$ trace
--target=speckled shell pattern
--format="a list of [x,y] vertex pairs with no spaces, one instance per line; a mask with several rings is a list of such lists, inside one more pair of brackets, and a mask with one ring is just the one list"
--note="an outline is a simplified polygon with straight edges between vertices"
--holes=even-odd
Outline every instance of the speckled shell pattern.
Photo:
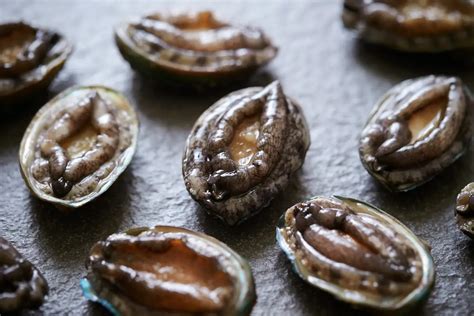
[[474,2],[467,0],[345,0],[342,18],[345,27],[355,30],[359,37],[368,42],[384,45],[397,50],[413,52],[439,52],[474,47]]
[[[279,83],[275,82],[264,88],[256,87],[243,89],[232,93],[218,101],[201,115],[195,124],[188,138],[183,159],[183,175],[186,187],[193,198],[206,208],[208,212],[220,218],[230,225],[236,224],[255,214],[261,209],[269,204],[274,197],[287,185],[291,175],[302,166],[310,141],[310,136],[306,121],[300,107],[292,100],[284,95]],[[260,130],[259,143],[272,143],[273,146],[262,147],[265,149],[256,155],[249,166],[238,167],[231,170],[237,173],[250,170],[243,180],[230,185],[230,191],[236,191],[217,198],[213,186],[222,170],[216,170],[216,155],[219,159],[226,152],[213,153],[215,139],[211,139],[217,130],[226,133],[229,127],[222,128],[222,119],[232,119],[233,114],[226,118],[231,113],[240,110],[247,111],[254,103],[256,97],[262,104],[262,114],[261,118],[262,126]],[[273,101],[278,101],[284,114],[269,127],[265,123],[265,116],[270,115],[269,104]],[[258,168],[269,168],[263,171]],[[271,97],[279,99],[267,100]],[[278,106],[273,109],[278,112]],[[245,190],[239,190],[243,186]],[[254,173],[252,169],[257,169]]]
[[[392,191],[406,191],[414,188],[428,181],[454,162],[466,151],[472,138],[473,106],[472,96],[459,78],[440,76],[428,76],[415,79],[407,80],[397,85],[387,92],[377,103],[361,135],[359,146],[359,152],[362,163],[369,173]],[[447,100],[446,110],[438,126],[427,135],[413,143],[403,142],[400,130],[407,130],[406,124],[410,115],[420,107],[437,97],[443,97],[444,93]],[[399,148],[388,154],[380,156],[381,146],[377,134],[383,133],[387,139],[393,137],[394,145]],[[402,126],[397,135],[393,134],[394,123]],[[403,144],[395,144],[399,141]]]

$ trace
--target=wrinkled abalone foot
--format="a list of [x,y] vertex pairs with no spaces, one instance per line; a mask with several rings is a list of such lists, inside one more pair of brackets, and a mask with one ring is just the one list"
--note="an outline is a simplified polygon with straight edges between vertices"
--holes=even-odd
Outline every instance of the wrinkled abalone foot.
[[[211,214],[221,219],[230,225],[235,225],[254,215],[269,204],[274,197],[286,187],[290,178],[302,165],[310,143],[310,136],[306,121],[300,107],[284,94],[277,81],[264,88],[249,88],[240,90],[230,94],[217,102],[200,116],[188,138],[183,160],[183,176],[186,187],[193,199],[200,203]],[[234,141],[242,136],[242,131],[236,133],[242,125],[257,115],[258,135],[246,136],[252,145],[236,145]],[[250,156],[245,156],[244,162],[232,156],[240,151],[234,149],[240,146],[244,146],[244,152],[251,152]]]
[[277,228],[277,241],[292,263],[294,269],[302,279],[311,285],[328,292],[343,301],[367,308],[371,311],[390,311],[402,314],[427,297],[434,280],[433,261],[425,244],[403,225],[394,218],[373,206],[362,201],[338,196],[329,198],[315,197],[308,201],[299,203],[288,209],[280,219]]
[[[216,200],[222,200],[222,196],[236,196],[246,193],[265,179],[274,168],[280,157],[280,148],[290,146],[285,143],[288,131],[287,126],[288,106],[287,102],[291,102],[284,96],[281,86],[278,82],[273,82],[258,94],[243,98],[222,117],[218,121],[215,131],[212,131],[209,137],[209,154],[212,158],[210,166],[214,172],[209,177],[208,182],[211,187],[211,192]],[[255,124],[257,132],[247,136],[253,140],[251,145],[236,144],[243,141],[233,140],[242,136],[242,132],[236,132],[243,123],[248,121],[250,117],[258,117]],[[242,164],[237,157],[235,162],[232,156],[239,155],[237,148],[241,147],[248,151],[250,161]]]
[[392,170],[394,171],[380,169],[376,172],[369,170],[369,173],[381,183],[385,187],[394,192],[405,192],[416,188],[428,182],[462,156],[465,152],[464,148],[466,144],[461,141],[457,142],[438,159],[422,166],[403,170]]
[[[427,182],[440,173],[462,156],[469,148],[473,133],[473,100],[471,94],[459,78],[440,76],[428,76],[404,81],[394,87],[385,94],[376,105],[361,135],[359,145],[359,152],[362,163],[368,172],[387,188],[393,191],[407,191],[417,187]],[[401,120],[404,124],[399,124],[397,120]]]
[[[0,24],[0,41],[2,41],[2,49],[6,52],[8,57],[0,56],[0,104],[2,105],[0,112],[9,113],[12,106],[28,103],[39,97],[43,97],[44,91],[50,84],[63,67],[72,50],[72,46],[65,40],[63,36],[51,30],[39,29],[31,26],[23,22],[12,22],[14,23]],[[23,34],[19,38],[11,40],[8,34],[11,30],[18,34]],[[17,52],[16,60],[12,61],[8,55],[13,52]],[[7,37],[4,42],[4,36]]]
[[[232,51],[240,49],[246,49],[253,51],[261,49],[265,49],[269,42],[264,35],[262,31],[251,28],[240,28],[227,25],[208,25],[210,29],[202,30],[202,25],[196,25],[196,30],[189,33],[173,24],[172,22],[149,18],[144,18],[130,26],[144,32],[139,36],[146,40],[144,37],[156,44],[155,49],[171,49],[177,54],[186,54],[190,56],[204,57],[198,60],[190,59],[193,63],[198,63],[203,66],[209,61],[207,57],[213,57],[209,54],[220,53],[215,57],[222,58],[237,57]],[[254,55],[249,60],[255,60]]]
[[18,312],[24,309],[36,309],[43,303],[44,298],[47,294],[49,289],[46,281],[40,272],[27,260],[4,238],[0,237],[0,314],[14,312]]
[[[113,156],[118,146],[120,137],[117,123],[105,100],[102,99],[97,91],[93,91],[84,98],[75,104],[50,126],[40,144],[41,153],[44,158],[49,160],[49,168],[51,179],[51,184],[54,194],[58,197],[62,197],[68,194],[74,185],[95,172]],[[62,147],[59,143],[65,141],[87,125],[91,126],[98,133],[94,145],[80,156],[72,159],[68,156],[66,149]]]
[[393,191],[408,191],[420,186],[429,181],[458,159],[463,156],[467,149],[469,148],[472,137],[473,129],[473,110],[471,107],[467,112],[461,129],[454,143],[439,157],[422,166],[416,166],[412,168],[397,170],[383,170],[383,168],[378,172],[371,172],[372,175],[379,180],[386,187]]
[[[389,228],[384,226],[374,218],[361,214],[356,214],[353,210],[338,206],[329,208],[323,205],[334,201],[329,200],[315,199],[308,204],[295,206],[292,214],[297,232],[297,238],[308,253],[308,257],[314,256],[314,261],[322,257],[335,262],[333,265],[342,268],[345,264],[359,271],[359,275],[353,275],[358,279],[366,275],[374,274],[379,278],[378,282],[386,284],[392,280],[399,282],[409,282],[413,276],[410,270],[408,257],[403,246],[398,244],[396,233]],[[389,294],[389,287],[381,290]],[[347,269],[346,274],[351,275],[350,269]]]
[[393,49],[407,52],[434,53],[453,51],[466,48],[474,47],[474,5],[472,1],[456,0],[413,0],[407,1],[365,0],[344,0],[342,20],[345,27],[354,30],[361,39],[367,42],[382,45]]
[[286,174],[275,177],[269,177],[266,181],[255,188],[249,193],[238,196],[232,197],[224,201],[220,202],[213,199],[207,199],[203,201],[197,200],[205,209],[206,212],[210,215],[220,219],[229,225],[238,225],[258,213],[269,205],[277,193],[278,194],[288,185],[290,174]]
[[460,193],[457,197],[456,206],[456,218],[457,224],[460,230],[465,234],[474,240],[474,182],[469,184],[464,188],[462,189]]
[[89,86],[85,87],[74,87],[63,92],[50,101],[39,110],[29,125],[21,142],[19,154],[21,172],[26,184],[35,197],[54,204],[61,210],[74,209],[87,203],[107,190],[110,186],[129,164],[135,151],[138,134],[138,121],[133,108],[125,97],[116,91],[103,86]]
[[240,87],[252,77],[252,75],[256,74],[259,67],[255,66],[235,73],[228,73],[206,74],[206,76],[191,76],[162,67],[157,67],[153,61],[145,59],[139,54],[134,53],[123,41],[118,39],[116,34],[116,44],[122,56],[127,59],[132,69],[136,71],[141,78],[145,80],[151,81],[157,85],[163,85],[163,87],[173,89],[173,91],[185,91],[194,95],[215,95],[216,90],[226,93]]
[[129,23],[124,23],[116,29],[115,36],[116,43],[122,55],[134,69],[150,77],[164,82],[169,86],[191,89],[201,92],[207,88],[226,87],[246,79],[259,68],[271,61],[276,55],[278,50],[264,34],[261,30],[255,28],[235,26],[216,20],[211,11],[202,11],[195,14],[189,13],[178,15],[157,13]]
[[48,51],[54,43],[58,41],[59,37],[57,34],[48,32],[46,31],[38,30],[35,38],[28,46],[24,51],[17,55],[17,60],[13,64],[5,65],[2,67],[0,67],[0,77],[9,77],[16,78],[38,66],[42,61],[46,55]]
[[[402,248],[393,241],[394,234],[389,229],[385,228],[375,219],[364,215],[357,215],[345,205],[330,207],[324,206],[324,200],[317,199],[309,204],[305,203],[296,206],[293,213],[295,218],[295,226],[302,236],[314,249],[318,249],[328,257],[334,256],[337,261],[344,262],[358,268],[377,273],[401,281],[407,281],[412,277],[408,267],[408,261]],[[385,261],[384,256],[388,256],[389,260]]]

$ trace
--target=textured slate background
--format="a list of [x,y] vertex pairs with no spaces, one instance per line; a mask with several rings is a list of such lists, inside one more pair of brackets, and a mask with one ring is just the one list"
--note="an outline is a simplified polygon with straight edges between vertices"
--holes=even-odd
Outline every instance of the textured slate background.
[[[474,180],[473,150],[431,182],[412,192],[404,194],[390,194],[372,180],[360,164],[357,149],[358,135],[374,102],[389,88],[403,79],[433,73],[459,75],[474,89],[473,68],[449,56],[417,56],[401,55],[360,44],[342,28],[339,18],[341,3],[337,1],[247,1],[187,2],[183,1],[155,2],[142,0],[112,1],[64,1],[0,0],[0,21],[22,19],[63,32],[76,48],[64,70],[52,86],[47,97],[33,101],[7,115],[2,115],[0,123],[0,234],[13,242],[17,248],[43,271],[50,284],[51,292],[47,301],[37,314],[101,315],[101,309],[88,303],[81,297],[78,281],[85,274],[84,263],[88,251],[94,242],[112,233],[139,225],[171,224],[205,232],[225,242],[250,261],[257,284],[258,301],[254,309],[254,315],[291,313],[305,315],[313,314],[328,315],[357,313],[354,309],[303,283],[291,270],[290,265],[275,243],[274,228],[278,218],[288,206],[311,196],[338,194],[362,199],[381,207],[401,220],[417,234],[432,245],[437,274],[435,288],[426,304],[415,313],[427,315],[468,315],[474,312],[474,243],[458,231],[454,224],[453,209],[456,194],[468,182]],[[264,28],[281,48],[279,56],[269,67],[248,85],[264,84],[275,78],[281,80],[287,93],[301,102],[311,127],[312,144],[307,155],[306,163],[285,192],[257,216],[238,227],[230,228],[208,216],[187,194],[181,176],[181,157],[188,132],[201,112],[223,95],[222,91],[199,97],[168,91],[137,76],[121,58],[112,40],[112,27],[127,17],[172,7],[177,8],[213,8],[222,16],[238,22],[258,25]],[[129,168],[101,198],[67,217],[31,196],[21,178],[17,164],[17,152],[23,132],[37,108],[48,99],[71,85],[104,84],[123,92],[135,105],[141,120],[141,130],[138,151]]]

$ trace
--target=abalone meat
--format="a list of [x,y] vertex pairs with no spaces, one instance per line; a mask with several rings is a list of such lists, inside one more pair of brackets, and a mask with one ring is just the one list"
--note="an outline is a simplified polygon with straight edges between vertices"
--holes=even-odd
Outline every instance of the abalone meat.
[[241,222],[267,205],[287,184],[292,174],[302,166],[310,141],[308,127],[301,109],[296,103],[284,94],[279,82],[274,82],[263,88],[259,87],[247,88],[231,93],[218,101],[200,116],[188,138],[183,160],[183,175],[186,187],[193,198],[201,204],[211,213],[231,225]]
[[419,239],[405,226],[393,217],[371,205],[354,199],[339,197],[315,197],[308,201],[296,204],[285,212],[277,226],[277,240],[291,261],[295,270],[304,281],[333,295],[343,301],[371,309],[394,311],[406,310],[428,296],[434,281],[434,272],[433,261],[426,244]]
[[134,69],[144,74],[175,85],[186,85],[198,88],[221,85],[245,79],[259,68],[272,60],[277,55],[277,49],[260,29],[247,26],[234,26],[215,18],[212,12],[206,11],[183,14],[167,14],[157,13],[120,25],[115,32],[116,43],[121,53]]
[[42,305],[45,297],[48,292],[48,286],[46,281],[40,272],[13,247],[13,245],[0,236],[0,313],[20,312],[23,309],[35,309]]
[[109,236],[105,241],[98,242],[92,249],[87,263],[88,275],[80,282],[84,295],[89,300],[100,303],[115,315],[249,315],[255,302],[255,288],[252,273],[247,262],[223,243],[207,235],[176,227],[166,226],[157,226],[150,228],[137,228]]
[[22,22],[0,24],[0,104],[10,104],[22,102],[36,93],[48,87],[52,81],[63,67],[68,57],[72,51],[72,47],[59,33],[49,30],[36,28]]
[[361,38],[369,42],[384,45],[398,50],[412,52],[430,52],[430,53],[474,48],[474,2],[470,0],[345,0],[342,17],[345,27],[355,30]]
[[19,155],[21,171],[25,182],[35,196],[58,206],[76,208],[92,200],[107,190],[129,164],[135,152],[138,132],[138,120],[133,108],[124,96],[113,90],[101,86],[74,87],[60,94],[40,109],[28,127],[21,142]]
[[462,232],[468,236],[474,239],[474,182],[467,185],[460,193],[457,198],[456,207],[456,215],[457,223]]
[[361,136],[359,150],[361,161],[370,174],[391,190],[396,191],[407,191],[428,181],[456,160],[465,152],[469,145],[472,137],[472,114],[473,100],[469,92],[460,79],[455,77],[437,76],[427,76],[402,82],[387,92],[379,101],[372,112]]

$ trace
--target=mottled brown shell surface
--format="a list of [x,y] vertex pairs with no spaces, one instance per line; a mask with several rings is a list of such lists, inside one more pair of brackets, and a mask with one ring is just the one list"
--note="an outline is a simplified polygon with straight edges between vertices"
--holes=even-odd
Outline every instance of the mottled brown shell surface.
[[61,35],[53,31],[35,28],[22,22],[15,23],[0,24],[0,103],[7,104],[19,102],[39,91],[47,87],[61,69],[73,49]]
[[406,191],[414,188],[428,181],[455,161],[466,151],[472,138],[473,106],[472,96],[459,78],[440,76],[428,76],[402,82],[387,92],[376,105],[362,133],[359,144],[359,152],[362,163],[369,173],[388,188],[395,191]]
[[87,296],[92,294],[115,315],[127,316],[136,315],[249,315],[255,301],[255,290],[252,276],[249,266],[240,256],[212,237],[177,227],[165,226],[158,226],[150,228],[135,228],[123,233],[111,235],[105,241],[101,241],[94,245],[86,264],[89,272],[86,281],[88,285],[82,288]]
[[120,51],[124,57],[136,70],[169,83],[214,86],[244,79],[260,67],[271,61],[277,55],[277,49],[260,29],[248,26],[235,26],[219,20],[209,11],[201,11],[194,13],[172,14],[156,13],[119,26],[116,30],[115,39]]
[[38,111],[26,131],[21,144],[19,153],[21,170],[24,180],[35,196],[59,206],[78,207],[90,201],[107,190],[110,186],[129,164],[135,151],[138,134],[138,121],[135,111],[128,101],[116,91],[100,86],[72,88],[60,94]]
[[308,127],[301,109],[297,104],[285,95],[279,83],[275,82],[263,88],[249,88],[237,91],[221,99],[202,114],[195,124],[188,138],[183,159],[183,175],[186,187],[191,196],[211,213],[231,225],[238,223],[253,215],[268,204],[287,184],[292,174],[302,166],[310,141]]
[[329,292],[342,300],[355,304],[383,310],[399,310],[417,303],[427,297],[434,280],[433,261],[425,245],[402,224],[387,214],[366,203],[352,199],[340,197],[329,198],[316,197],[308,201],[296,204],[285,212],[277,229],[277,240],[294,265],[295,270],[306,282]]
[[48,292],[48,284],[40,272],[13,247],[13,245],[0,236],[0,313],[18,312],[24,309],[35,309],[42,305],[44,299]]
[[456,219],[458,226],[463,233],[470,237],[474,239],[474,182],[464,187],[461,191],[457,197],[456,206]]
[[439,52],[465,48],[474,48],[474,2],[466,0],[345,0],[342,17],[344,25],[350,29],[354,29],[360,37],[369,42],[385,45],[398,50],[416,52]]

